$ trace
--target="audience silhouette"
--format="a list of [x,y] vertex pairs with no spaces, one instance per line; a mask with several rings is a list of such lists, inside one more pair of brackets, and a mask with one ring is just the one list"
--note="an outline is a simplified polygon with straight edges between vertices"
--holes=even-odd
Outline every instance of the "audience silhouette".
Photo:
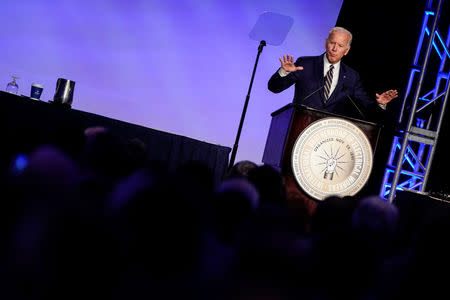
[[86,296],[104,299],[340,299],[389,299],[420,296],[429,298],[446,294],[445,276],[439,276],[450,267],[449,248],[445,238],[450,229],[448,209],[428,210],[413,227],[407,221],[407,214],[394,204],[374,195],[345,197],[331,196],[317,202],[312,215],[300,214],[291,208],[291,195],[287,193],[283,176],[271,166],[244,160],[233,165],[218,184],[214,182],[212,169],[199,161],[188,161],[171,171],[157,162],[147,160],[149,149],[138,139],[126,140],[103,127],[91,127],[82,132],[75,132],[76,139],[62,138],[57,134],[33,149],[26,149],[11,157],[2,184],[4,193],[0,232],[0,298],[5,299],[47,299],[51,298],[78,299]]

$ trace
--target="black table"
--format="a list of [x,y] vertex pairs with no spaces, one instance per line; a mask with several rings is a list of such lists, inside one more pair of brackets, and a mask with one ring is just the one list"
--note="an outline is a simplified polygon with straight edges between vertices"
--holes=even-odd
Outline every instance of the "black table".
[[72,133],[83,131],[87,128],[95,126],[105,127],[113,133],[127,139],[137,138],[147,146],[149,159],[153,161],[157,161],[171,170],[189,161],[195,161],[204,163],[213,171],[215,184],[219,182],[223,177],[227,169],[230,148],[205,142],[182,136],[145,127],[87,112],[76,110],[60,104],[35,100],[28,97],[15,95],[0,91],[0,100],[2,115],[0,123],[1,127],[7,131],[3,133],[2,151],[6,153],[2,157],[2,163],[6,164],[14,154],[30,151],[38,145],[48,142],[52,135],[56,132],[67,135],[69,141]]

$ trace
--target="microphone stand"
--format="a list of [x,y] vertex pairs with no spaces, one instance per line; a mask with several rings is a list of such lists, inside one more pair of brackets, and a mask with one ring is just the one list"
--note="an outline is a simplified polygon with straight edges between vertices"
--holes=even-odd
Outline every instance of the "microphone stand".
[[241,117],[238,130],[235,141],[232,151],[231,157],[229,163],[229,170],[233,167],[235,160],[236,155],[239,141],[242,129],[245,116],[247,109],[250,96],[251,89],[252,87],[255,74],[259,58],[264,46],[266,46],[266,41],[262,40],[259,45],[256,59],[249,87]]
[[353,105],[357,110],[364,120],[365,119],[366,119],[365,113],[364,115],[362,112],[350,96],[347,96],[347,97],[351,102]]
[[301,100],[302,102],[308,99],[316,93],[324,88],[323,84],[322,86],[312,92]]

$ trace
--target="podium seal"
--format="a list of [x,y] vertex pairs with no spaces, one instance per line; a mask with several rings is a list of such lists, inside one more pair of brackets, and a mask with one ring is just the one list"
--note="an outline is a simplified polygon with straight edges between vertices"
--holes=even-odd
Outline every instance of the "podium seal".
[[312,123],[301,132],[293,147],[291,162],[294,176],[299,186],[309,195],[317,200],[322,200],[328,196],[335,195],[342,197],[354,195],[361,190],[368,180],[372,169],[373,155],[369,140],[362,130],[351,122],[340,118],[324,118]]

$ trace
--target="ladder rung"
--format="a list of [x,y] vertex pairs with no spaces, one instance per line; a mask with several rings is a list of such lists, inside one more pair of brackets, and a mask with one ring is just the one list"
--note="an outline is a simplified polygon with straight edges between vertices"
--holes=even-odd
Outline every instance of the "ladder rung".
[[434,140],[436,139],[414,135],[410,135],[408,139],[409,140],[421,143],[423,144],[434,145],[436,141]]
[[422,135],[429,138],[435,138],[437,135],[435,131],[428,130],[412,126],[410,132],[415,134]]

